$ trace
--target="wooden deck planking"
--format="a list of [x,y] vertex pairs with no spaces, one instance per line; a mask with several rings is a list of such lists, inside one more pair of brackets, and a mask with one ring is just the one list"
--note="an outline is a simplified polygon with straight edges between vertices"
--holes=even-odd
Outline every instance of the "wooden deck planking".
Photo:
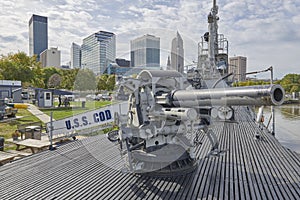
[[[250,127],[248,127],[248,123],[243,122],[241,125],[242,126],[246,127],[247,132],[244,131],[243,133],[245,136],[245,140],[249,141],[248,142],[248,146],[247,149],[251,152],[250,156],[251,156],[250,160],[255,160],[254,165],[251,165],[254,167],[253,172],[256,176],[255,178],[256,182],[260,187],[259,188],[259,198],[274,198],[274,193],[272,193],[273,190],[269,188],[269,186],[273,186],[267,174],[271,172],[270,169],[267,169],[267,165],[265,163],[265,157],[261,154],[265,151],[267,151],[267,149],[261,149],[257,144],[261,142],[262,141],[256,140],[254,138],[256,133],[251,131]],[[251,148],[249,148],[249,145],[251,145]]]
[[[277,177],[280,178],[281,181],[287,179],[291,180],[290,184],[292,184],[293,180],[289,174],[290,169],[286,168],[291,165],[287,164],[283,164],[279,158],[280,157],[285,156],[287,155],[282,155],[281,153],[276,151],[277,149],[273,149],[273,145],[269,145],[276,142],[273,137],[272,139],[269,134],[265,134],[262,141],[260,141],[262,145],[261,153],[265,155],[262,155],[262,162],[266,162],[264,168],[268,169],[266,170],[272,173],[270,176],[273,179],[272,186],[274,182],[279,182],[278,180],[274,180],[276,176]],[[283,187],[281,187],[283,190],[284,195],[292,196],[291,192],[290,187],[287,187],[286,184],[283,184]],[[270,154],[270,152],[274,152],[274,154]],[[286,181],[283,181],[283,183],[287,183]],[[278,147],[278,150],[280,148],[282,147]],[[276,164],[276,167],[273,165]],[[287,198],[287,196],[284,197]],[[282,173],[285,172],[284,174]]]
[[[245,184],[248,189],[249,193],[244,194],[251,199],[257,199],[257,187],[255,183],[255,178],[253,174],[253,165],[251,161],[252,159],[249,148],[248,149],[247,141],[243,136],[244,133],[241,129],[240,134],[242,135],[238,138],[240,138],[240,144],[242,153],[241,157],[242,156],[244,166],[245,182],[246,180]],[[237,126],[236,129],[239,129],[239,126]]]
[[[250,149],[252,152],[252,159],[256,160],[255,161],[254,163],[257,165],[255,165],[254,174],[256,175],[260,193],[261,197],[265,199],[269,199],[272,198],[271,192],[269,188],[268,189],[269,184],[271,184],[269,179],[268,178],[266,168],[266,164],[264,159],[261,159],[263,155],[262,154],[264,150],[260,149],[259,145],[255,147],[255,146],[258,141],[254,139],[255,135],[255,133],[253,133],[251,134],[252,138],[249,138],[247,139],[250,140],[252,139],[252,148]],[[252,130],[248,129],[248,134],[252,132],[250,131]]]
[[220,123],[214,129],[220,141],[220,150],[228,150],[218,156],[205,157],[211,147],[206,136],[201,135],[202,146],[198,147],[199,165],[194,172],[184,176],[168,178],[154,178],[124,174],[119,171],[122,166],[118,149],[103,136],[99,136],[61,146],[58,150],[39,153],[0,167],[0,180],[5,191],[0,189],[0,198],[11,199],[19,198],[76,199],[162,199],[199,199],[203,198],[210,199],[300,199],[300,160],[299,155],[280,146],[277,140],[264,131],[261,140],[255,140],[254,137],[257,130],[256,126],[250,117],[240,108],[236,113],[239,119],[237,123]]
[[[272,163],[272,161],[270,165],[269,155],[265,155],[269,152],[269,145],[266,145],[270,142],[266,139],[266,135],[262,135],[261,140],[251,140],[251,138],[249,138],[249,132],[247,135],[249,142],[253,148],[251,150],[253,153],[253,157],[256,161],[257,168],[259,171],[258,175],[260,180],[259,185],[261,185],[263,190],[261,190],[261,194],[268,194],[269,199],[273,197],[271,196],[270,195],[270,190],[269,186],[274,186],[276,187],[278,181],[275,177],[279,177],[280,173],[279,174],[276,166],[275,172],[271,166],[278,163]],[[283,195],[282,198],[288,198],[284,186],[280,185],[279,186],[279,190],[275,193]],[[247,128],[253,137],[254,137],[255,133],[255,131],[260,131],[256,129],[253,130],[250,124],[248,123],[243,122],[243,126]],[[266,181],[269,179],[267,178],[271,178],[271,183]],[[270,156],[278,156],[274,154]]]

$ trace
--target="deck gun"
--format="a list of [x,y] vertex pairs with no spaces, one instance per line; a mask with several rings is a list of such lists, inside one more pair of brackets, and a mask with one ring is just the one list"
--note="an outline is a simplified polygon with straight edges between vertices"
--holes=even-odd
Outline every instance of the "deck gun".
[[[186,78],[180,73],[175,71],[149,70],[144,70],[138,75],[136,79],[130,78],[124,81],[121,87],[129,93],[128,106],[128,113],[123,115],[115,113],[115,121],[119,128],[118,136],[122,155],[125,160],[127,171],[134,173],[156,173],[163,174],[171,172],[173,174],[187,172],[194,169],[196,165],[196,158],[194,150],[197,144],[195,140],[195,132],[200,131],[205,132],[209,138],[212,146],[212,151],[218,149],[218,141],[209,127],[212,117],[217,117],[221,120],[234,120],[234,114],[232,106],[251,105],[282,105],[284,97],[284,89],[279,85],[267,85],[250,87],[201,89],[194,89],[190,87]],[[213,109],[217,109],[217,114],[213,114]]]

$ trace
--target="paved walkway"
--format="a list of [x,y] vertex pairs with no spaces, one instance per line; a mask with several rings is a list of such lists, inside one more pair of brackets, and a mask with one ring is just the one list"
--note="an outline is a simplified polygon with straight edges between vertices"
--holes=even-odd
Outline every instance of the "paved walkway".
[[26,104],[28,105],[28,109],[26,109],[38,118],[44,123],[46,123],[50,122],[50,116],[49,116],[38,109],[38,107],[35,107],[37,106],[30,104]]

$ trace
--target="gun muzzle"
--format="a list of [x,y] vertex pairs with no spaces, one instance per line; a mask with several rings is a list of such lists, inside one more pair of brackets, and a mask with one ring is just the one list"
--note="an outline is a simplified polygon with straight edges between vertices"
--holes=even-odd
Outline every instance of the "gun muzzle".
[[178,107],[186,107],[209,106],[221,106],[225,105],[229,106],[250,105],[255,105],[259,106],[266,105],[264,106],[275,105],[281,105],[284,101],[284,89],[279,85],[262,85],[258,86],[241,87],[221,88],[208,89],[194,90],[181,90],[173,91],[169,97],[169,101],[173,106]]

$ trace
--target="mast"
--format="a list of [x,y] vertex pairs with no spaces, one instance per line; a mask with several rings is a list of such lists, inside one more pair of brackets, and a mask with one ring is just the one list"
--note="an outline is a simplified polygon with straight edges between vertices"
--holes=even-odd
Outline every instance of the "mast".
[[213,6],[210,13],[209,12],[208,19],[209,38],[208,43],[208,57],[210,61],[211,67],[214,68],[216,67],[215,63],[216,59],[216,55],[218,54],[218,26],[217,22],[219,19],[218,15],[217,17],[218,11],[218,7],[216,4],[216,0],[213,0]]
[[200,73],[203,79],[213,79],[218,78],[227,74],[228,66],[228,42],[224,35],[218,33],[218,23],[219,19],[218,14],[218,10],[219,8],[216,0],[213,0],[213,5],[207,17],[208,23],[208,30],[201,38],[201,40],[198,45],[198,60],[197,69]]

